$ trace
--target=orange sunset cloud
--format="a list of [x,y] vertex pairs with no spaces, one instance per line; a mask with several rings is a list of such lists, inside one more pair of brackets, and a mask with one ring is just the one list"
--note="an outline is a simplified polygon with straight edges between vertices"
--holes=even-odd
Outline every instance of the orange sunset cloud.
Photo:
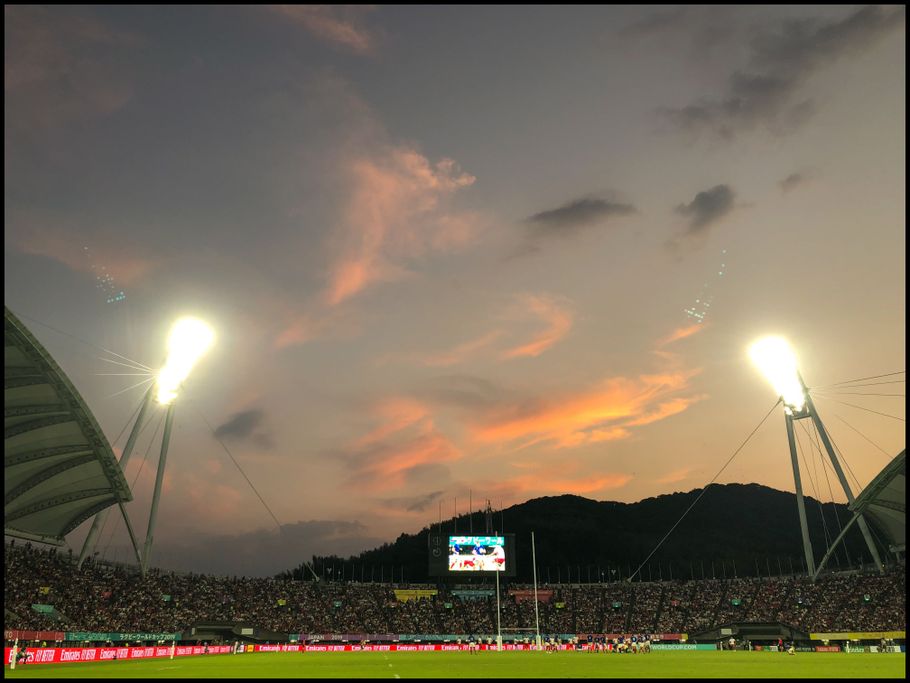
[[539,318],[545,323],[546,327],[536,335],[531,341],[503,352],[502,359],[508,359],[538,356],[551,347],[567,335],[573,326],[574,317],[572,313],[557,302],[555,298],[545,295],[526,295],[522,300],[528,311]]
[[468,214],[449,214],[441,206],[441,201],[461,188],[472,185],[476,178],[459,170],[456,163],[450,159],[443,159],[432,166],[427,158],[409,147],[386,147],[381,155],[357,158],[349,164],[347,171],[353,187],[343,223],[344,246],[339,257],[332,266],[325,298],[327,305],[334,306],[352,297],[376,282],[398,279],[409,272],[398,262],[420,257],[431,251],[440,251],[460,248],[473,239],[475,220]]
[[360,24],[360,15],[374,8],[367,6],[300,5],[299,5],[272,5],[267,7],[274,12],[303,27],[313,35],[324,41],[340,45],[358,54],[367,55],[375,50],[376,39],[374,34]]
[[423,465],[451,461],[461,458],[461,453],[448,438],[439,432],[427,407],[414,399],[396,397],[384,400],[373,410],[381,423],[367,434],[353,442],[351,446],[352,458],[357,462],[354,473],[348,483],[372,491],[382,491],[401,486],[410,470]]
[[446,367],[460,363],[471,357],[477,352],[489,346],[502,335],[502,330],[494,330],[476,339],[470,340],[448,351],[438,353],[427,356],[421,359],[422,364],[432,367]]
[[652,375],[643,375],[635,379],[621,378],[608,378],[596,389],[553,399],[515,415],[515,411],[504,411],[483,424],[474,427],[473,434],[478,441],[507,443],[520,439],[530,439],[531,443],[554,441],[560,447],[575,446],[602,441],[629,437],[628,427],[645,425],[681,412],[701,397],[694,396],[680,397],[670,395],[687,389],[689,380],[698,370]]
[[657,342],[657,347],[661,348],[674,342],[691,336],[704,329],[705,325],[700,323],[696,323],[688,326],[677,328],[666,337]]

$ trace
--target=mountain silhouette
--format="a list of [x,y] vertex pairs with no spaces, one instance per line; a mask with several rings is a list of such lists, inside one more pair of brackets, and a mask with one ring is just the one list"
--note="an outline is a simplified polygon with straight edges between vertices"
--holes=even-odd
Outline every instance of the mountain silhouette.
[[[795,494],[756,484],[711,484],[678,526],[672,528],[704,489],[697,489],[649,498],[633,503],[598,501],[574,495],[540,497],[492,513],[492,531],[515,534],[518,559],[516,582],[531,582],[531,531],[535,533],[539,583],[608,581],[630,576],[667,535],[666,539],[636,575],[635,580],[677,579],[746,576],[804,572],[804,556]],[[352,557],[313,556],[312,565],[319,576],[369,581],[432,582],[438,579],[428,575],[429,535],[486,534],[486,517],[481,511],[436,523],[414,534],[402,534],[394,541]],[[845,504],[821,503],[807,495],[804,502],[816,564],[852,516]],[[831,570],[872,561],[860,531],[854,525],[827,565]],[[303,563],[280,576],[303,579],[312,577]],[[880,540],[882,535],[869,520],[883,559],[890,556]]]

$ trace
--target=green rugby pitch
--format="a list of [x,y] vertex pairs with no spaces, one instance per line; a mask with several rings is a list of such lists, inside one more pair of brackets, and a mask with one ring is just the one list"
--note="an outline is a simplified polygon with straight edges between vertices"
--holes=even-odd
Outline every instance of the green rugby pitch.
[[549,654],[542,652],[483,652],[473,655],[464,652],[314,653],[265,653],[203,656],[111,662],[59,664],[28,664],[13,671],[5,667],[5,678],[398,678],[757,678],[905,678],[905,654],[887,653],[798,653],[794,656],[769,652],[692,652],[666,651],[640,655],[563,652]]

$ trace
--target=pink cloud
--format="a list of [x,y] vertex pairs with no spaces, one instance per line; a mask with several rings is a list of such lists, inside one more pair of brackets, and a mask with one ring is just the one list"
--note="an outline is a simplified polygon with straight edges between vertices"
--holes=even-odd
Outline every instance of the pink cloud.
[[468,341],[449,350],[426,356],[419,360],[424,365],[432,367],[446,367],[461,363],[473,356],[479,351],[488,347],[502,335],[502,330],[494,330],[475,339]]
[[526,475],[509,479],[504,483],[514,486],[518,492],[525,493],[538,492],[543,493],[550,492],[581,495],[603,490],[624,487],[632,478],[631,474],[606,474],[598,476],[586,476],[576,479],[561,478],[550,473],[542,473],[537,475]]
[[389,490],[403,485],[410,471],[422,465],[434,464],[456,460],[462,457],[460,450],[438,430],[428,407],[413,399],[401,397],[393,397],[380,402],[373,411],[379,423],[373,430],[353,442],[349,449],[353,472],[348,481],[349,485],[360,490],[373,492]]
[[506,406],[472,427],[473,436],[481,442],[506,443],[523,440],[523,447],[543,442],[554,442],[557,447],[568,447],[626,438],[631,434],[628,428],[648,424],[681,412],[701,397],[692,396],[680,397],[672,395],[685,390],[697,370],[651,375],[643,375],[632,379],[621,377],[609,378],[593,389],[567,393],[540,401],[530,406],[525,402],[520,405]]
[[677,328],[666,337],[657,342],[657,348],[661,348],[674,342],[691,336],[704,329],[705,325],[698,323],[687,326],[678,328]]
[[280,300],[280,295],[275,295],[279,299],[277,306],[273,300],[262,301],[261,310],[270,312],[267,319],[280,321],[278,332],[273,332],[272,347],[277,350],[300,345],[316,339],[336,338],[349,338],[360,334],[362,320],[349,311],[337,308],[327,309],[317,303],[304,304],[305,310],[301,311],[298,302],[288,302]]
[[17,247],[24,253],[38,255],[55,260],[67,266],[74,271],[95,276],[99,275],[97,270],[98,264],[103,264],[107,273],[113,277],[116,283],[123,285],[132,285],[141,280],[158,266],[158,260],[141,254],[135,245],[123,246],[112,244],[103,244],[92,248],[94,263],[86,255],[84,245],[74,239],[67,233],[62,234],[39,227],[31,229],[18,240]]
[[522,302],[527,312],[539,318],[545,323],[546,327],[535,335],[531,341],[503,352],[501,358],[506,359],[512,359],[522,357],[537,357],[566,336],[572,328],[574,319],[573,313],[553,297],[541,294],[537,295],[528,294],[522,297]]
[[433,424],[428,408],[418,401],[403,397],[394,397],[381,402],[373,411],[383,423],[354,443],[355,447],[363,447],[380,441],[417,423],[421,423],[421,431],[425,433],[432,429]]
[[374,155],[357,157],[347,165],[346,171],[352,188],[342,224],[340,253],[332,265],[324,301],[331,307],[356,295],[374,283],[401,278],[410,272],[401,263],[420,258],[433,251],[448,251],[464,247],[474,238],[476,219],[469,214],[457,214],[444,210],[443,201],[460,189],[474,183],[475,177],[460,171],[454,161],[446,158],[434,164],[415,150],[407,146],[392,147],[386,146]]
[[273,342],[274,349],[282,349],[291,346],[299,345],[316,338],[324,328],[324,323],[314,320],[310,315],[302,314],[295,317],[278,333]]
[[361,55],[368,55],[374,53],[377,41],[376,33],[362,25],[362,16],[376,8],[369,6],[334,5],[270,5],[270,10],[301,26],[313,35],[322,40],[339,45]]
[[52,9],[35,6],[4,6],[7,42],[4,87],[7,98],[7,124],[14,127],[45,128],[54,127],[66,122],[110,113],[122,107],[132,97],[132,85],[122,69],[123,61],[114,58],[117,49],[137,45],[140,41],[133,35],[114,29],[95,19],[61,14]]
[[671,483],[676,483],[684,480],[689,477],[692,468],[684,468],[672,471],[663,477],[657,480],[658,483],[668,484]]

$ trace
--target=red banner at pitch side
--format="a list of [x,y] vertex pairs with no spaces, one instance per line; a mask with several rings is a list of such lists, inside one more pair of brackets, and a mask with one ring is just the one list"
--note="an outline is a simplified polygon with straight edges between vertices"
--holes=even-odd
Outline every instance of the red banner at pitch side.
[[43,641],[52,642],[65,640],[65,632],[47,631],[34,631],[12,630],[4,630],[4,636],[5,640],[12,641],[16,639],[30,641]]
[[[28,657],[26,665],[37,663],[59,663],[101,661],[169,657],[171,652],[171,646],[151,646],[149,647],[111,647],[89,648],[26,648],[26,653]],[[199,655],[205,654],[205,646],[176,646],[174,656]],[[232,649],[230,645],[208,647],[208,654],[222,654],[229,653]],[[12,661],[12,648],[6,647],[5,652],[5,662],[9,665]],[[22,666],[21,662],[16,666]]]
[[[526,589],[511,589],[508,594],[514,596],[515,601],[520,602],[528,600],[534,600],[534,591]],[[546,589],[548,590],[537,590],[537,598],[539,602],[548,603],[551,601],[554,591]]]

